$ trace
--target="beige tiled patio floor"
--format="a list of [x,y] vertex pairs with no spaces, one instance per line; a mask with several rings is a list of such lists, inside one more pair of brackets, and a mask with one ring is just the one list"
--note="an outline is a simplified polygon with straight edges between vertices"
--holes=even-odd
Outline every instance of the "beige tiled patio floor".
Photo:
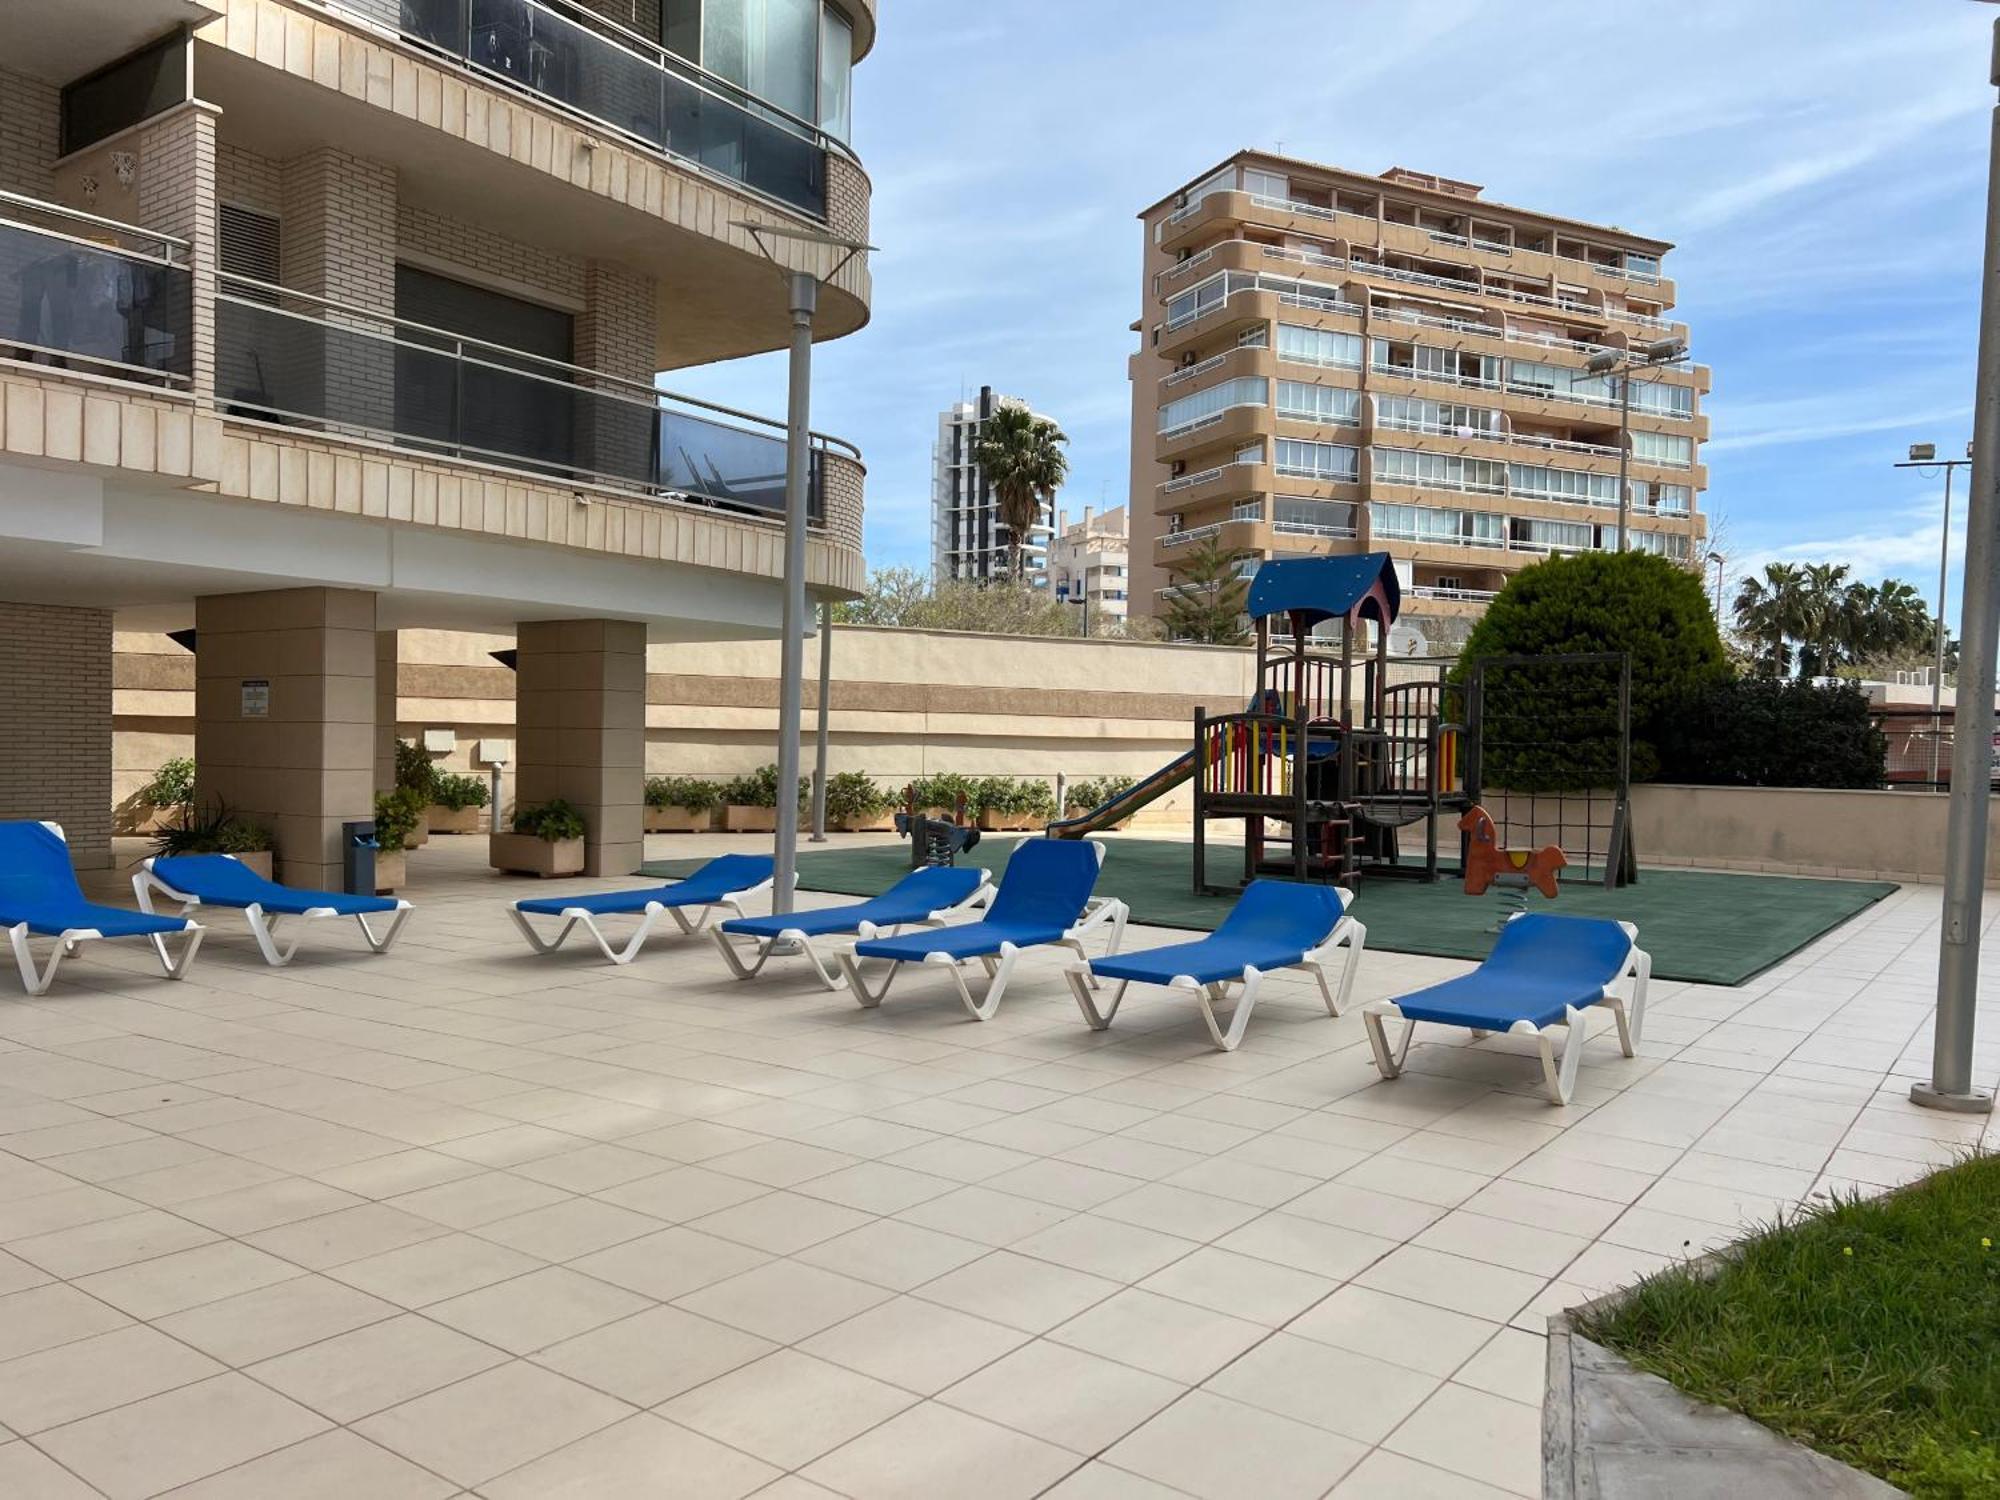
[[[1907,1079],[1926,1070],[1939,893],[1907,889],[1742,990],[1656,985],[1641,1059],[1593,1041],[1572,1109],[1542,1103],[1531,1063],[1503,1042],[1421,1041],[1403,1081],[1377,1081],[1355,1016],[1330,1022],[1301,984],[1279,983],[1235,1055],[1213,1052],[1191,1008],[1136,994],[1107,1035],[1084,1028],[1049,959],[1019,977],[992,1024],[970,1022],[937,975],[908,975],[874,1013],[810,985],[797,964],[739,985],[703,942],[662,941],[626,970],[582,949],[534,958],[501,913],[525,888],[482,871],[483,841],[439,839],[415,859],[420,910],[388,958],[329,931],[283,972],[264,969],[239,926],[220,913],[190,980],[168,984],[117,944],[86,952],[39,1001],[0,981],[0,1496],[412,1500],[422,1497],[1020,1497],[1537,1495],[1544,1316],[1829,1187],[1892,1185],[1944,1159],[1987,1127],[1909,1107]],[[1459,963],[1369,952],[1357,996],[1372,999],[1461,970]]]

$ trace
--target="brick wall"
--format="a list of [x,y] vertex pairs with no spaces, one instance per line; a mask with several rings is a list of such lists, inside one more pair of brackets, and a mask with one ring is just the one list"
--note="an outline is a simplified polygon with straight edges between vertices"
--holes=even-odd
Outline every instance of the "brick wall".
[[871,191],[869,180],[861,169],[837,153],[829,152],[826,157],[828,212],[828,227],[833,234],[850,241],[867,243],[869,235]]
[[859,550],[862,544],[863,500],[865,470],[849,457],[839,453],[828,453],[824,461],[824,481],[826,524],[829,537],[836,545]]
[[54,86],[15,72],[0,68],[0,189],[45,199],[54,197],[50,168],[59,153],[59,92]]
[[[398,181],[393,167],[329,147],[318,147],[285,163],[280,278],[287,287],[355,306],[393,314],[395,306],[395,238]],[[393,347],[377,338],[337,331],[348,326],[379,335],[387,326],[350,314],[327,312],[323,346],[303,352],[312,359],[309,370],[287,369],[287,378],[303,382],[292,404],[299,411],[323,411],[335,422],[380,432],[393,426],[395,369]]]
[[576,0],[581,7],[602,16],[627,30],[636,32],[649,40],[658,41],[661,36],[661,0]]
[[[585,308],[575,323],[575,363],[644,385],[650,385],[657,369],[656,286],[652,279],[607,262],[592,260],[585,270]],[[656,419],[651,407],[624,400],[601,398],[582,402],[578,434],[587,467],[601,474],[626,479],[643,478],[649,473]]]
[[282,218],[284,212],[285,170],[283,162],[220,142],[217,148],[217,196],[222,201],[266,215]]
[[398,210],[393,248],[405,254],[458,266],[485,279],[512,283],[533,297],[577,307],[586,301],[586,265],[582,258],[532,246],[484,228],[403,203]]
[[63,825],[78,868],[106,868],[110,865],[112,745],[112,619],[110,611],[0,603],[0,704],[6,705],[9,730],[0,737],[0,819],[47,819]]
[[191,346],[187,367],[191,369],[193,394],[203,398],[214,393],[217,351],[214,303],[217,224],[216,187],[217,166],[216,115],[210,106],[190,102],[174,108],[141,129],[138,141],[138,222],[145,227],[171,234],[189,242],[192,268]]

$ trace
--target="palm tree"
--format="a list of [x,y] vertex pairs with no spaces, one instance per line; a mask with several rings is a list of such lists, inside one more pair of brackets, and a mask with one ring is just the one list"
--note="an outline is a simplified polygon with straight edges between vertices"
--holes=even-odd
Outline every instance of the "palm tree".
[[1005,403],[984,420],[972,456],[995,492],[1000,522],[1008,529],[1009,576],[1017,581],[1022,578],[1022,555],[1044,504],[1052,504],[1055,493],[1067,478],[1066,436],[1052,421],[1036,416],[1023,406]]
[[1734,603],[1734,621],[1737,634],[1755,646],[1759,676],[1785,676],[1793,658],[1789,642],[1805,634],[1804,571],[1792,563],[1767,563],[1762,577],[1748,576],[1741,581]]
[[1799,675],[1805,677],[1830,675],[1844,660],[1844,647],[1851,634],[1851,585],[1848,566],[1835,564],[1807,564],[1801,582],[1801,615]]
[[1901,580],[1885,579],[1878,587],[1856,583],[1847,591],[1843,645],[1850,663],[1878,662],[1935,650],[1935,623],[1927,604],[1915,587]]
[[1171,568],[1174,581],[1167,596],[1166,627],[1170,639],[1222,645],[1242,645],[1249,639],[1240,622],[1247,602],[1248,584],[1238,571],[1238,564],[1250,554],[1242,550],[1224,548],[1212,536],[1187,549]]

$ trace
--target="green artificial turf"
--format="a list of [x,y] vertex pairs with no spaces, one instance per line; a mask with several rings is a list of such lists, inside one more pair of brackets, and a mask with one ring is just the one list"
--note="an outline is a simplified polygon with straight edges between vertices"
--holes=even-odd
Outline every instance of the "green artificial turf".
[[[1614,892],[1584,881],[1565,882],[1554,904],[1532,894],[1529,909],[1606,916],[1634,922],[1659,978],[1736,985],[1780,961],[1895,890],[1894,884],[1644,868],[1639,883]],[[1455,878],[1433,884],[1401,879],[1363,880],[1354,913],[1367,927],[1370,948],[1478,960],[1491,950],[1498,898],[1466,896]],[[1211,931],[1232,906],[1232,898],[1191,895],[1191,846],[1182,841],[1112,836],[1098,890],[1127,901],[1136,923]],[[800,854],[800,883],[805,889],[863,897],[878,895],[907,871],[907,846],[876,844]],[[985,841],[965,859],[998,873],[1017,838],[1008,835]],[[1211,878],[1228,879],[1240,871],[1240,846],[1210,845]],[[648,863],[645,873],[668,877],[683,875],[703,861],[678,859]]]
[[1885,1199],[1840,1199],[1731,1249],[1712,1272],[1676,1267],[1644,1280],[1615,1309],[1583,1319],[1580,1331],[1698,1399],[1732,1408],[1807,1445],[1930,1500],[1987,1500],[2000,1494],[2000,1249],[2000,1156],[1969,1159]]

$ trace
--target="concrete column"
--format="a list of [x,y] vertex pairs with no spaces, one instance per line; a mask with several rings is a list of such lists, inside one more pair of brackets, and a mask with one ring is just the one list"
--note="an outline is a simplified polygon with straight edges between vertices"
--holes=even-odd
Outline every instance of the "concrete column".
[[181,237],[190,243],[192,274],[188,368],[196,398],[211,397],[217,388],[217,315],[214,301],[217,289],[216,123],[218,112],[212,105],[190,100],[152,119],[137,133],[139,222],[146,227]]
[[75,866],[81,869],[110,868],[112,732],[112,617],[109,611],[0,602],[0,717],[8,727],[0,737],[0,820],[55,821],[64,828]]
[[632,874],[642,861],[646,673],[644,625],[604,620],[524,622],[517,637],[515,805],[526,806],[562,797],[576,807],[587,824],[586,873],[594,875]]
[[302,588],[197,598],[196,755],[199,799],[219,798],[235,815],[260,823],[274,835],[278,878],[287,884],[337,889],[341,875],[340,823],[372,817],[376,750],[376,602],[373,593],[327,588]]
[[377,794],[392,791],[396,785],[395,753],[400,719],[398,688],[398,633],[394,631],[378,631],[376,635],[375,678],[375,763],[374,784]]

